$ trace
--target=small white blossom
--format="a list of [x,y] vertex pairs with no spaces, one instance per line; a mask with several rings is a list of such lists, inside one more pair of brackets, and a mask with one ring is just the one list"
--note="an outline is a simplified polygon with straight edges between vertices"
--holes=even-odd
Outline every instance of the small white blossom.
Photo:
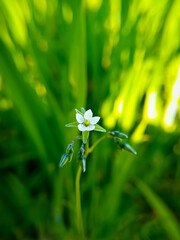
[[95,124],[97,124],[97,123],[100,119],[100,117],[96,116],[97,117],[93,117],[93,114],[91,110],[90,109],[88,110],[84,113],[84,115],[79,114],[81,113],[76,113],[76,117],[78,124],[79,122],[78,129],[81,131],[91,131],[95,129]]
[[93,117],[93,114],[91,110],[85,111],[85,109],[83,108],[81,108],[81,111],[75,109],[76,113],[76,117],[77,121],[75,122],[69,123],[64,126],[69,127],[78,127],[79,130],[83,132],[83,134],[85,134],[90,131],[94,130],[95,131],[106,132],[106,130],[96,123],[100,120],[100,117]]

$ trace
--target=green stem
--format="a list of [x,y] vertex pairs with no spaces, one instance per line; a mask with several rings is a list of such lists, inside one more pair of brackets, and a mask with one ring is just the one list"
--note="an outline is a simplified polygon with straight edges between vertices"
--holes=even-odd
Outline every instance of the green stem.
[[[82,168],[80,164],[76,175],[76,204],[77,218],[78,230],[82,240],[83,238],[84,240],[84,231],[82,215],[81,204],[80,187],[80,181],[82,170]],[[89,154],[90,154],[99,143],[106,138],[107,138],[107,134],[106,134],[98,140],[89,148],[89,143],[87,140],[86,144],[85,157],[86,159]]]
[[90,154],[99,143],[106,138],[107,138],[107,134],[103,136],[94,143],[91,147],[87,149],[86,157]]
[[77,218],[78,230],[82,240],[83,238],[84,240],[84,231],[82,218],[81,203],[80,188],[80,179],[82,171],[82,168],[80,164],[79,166],[76,177],[76,204]]
[[81,139],[82,139],[82,136],[78,136],[70,143],[73,144],[76,140]]

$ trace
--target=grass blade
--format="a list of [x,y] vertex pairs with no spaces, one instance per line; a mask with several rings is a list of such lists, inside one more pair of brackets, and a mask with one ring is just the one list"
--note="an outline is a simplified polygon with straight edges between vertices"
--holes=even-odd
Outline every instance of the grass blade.
[[177,220],[171,211],[166,205],[160,198],[160,197],[156,195],[150,187],[146,185],[146,183],[140,180],[139,179],[136,183],[137,186],[148,202],[158,215],[160,217],[162,224],[170,237],[170,239],[175,240],[179,240],[180,238],[180,234],[178,222]]

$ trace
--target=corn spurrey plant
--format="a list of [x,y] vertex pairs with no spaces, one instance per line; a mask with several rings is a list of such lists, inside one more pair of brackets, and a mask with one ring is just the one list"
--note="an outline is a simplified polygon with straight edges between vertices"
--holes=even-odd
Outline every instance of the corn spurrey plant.
[[[134,154],[138,153],[127,143],[123,141],[129,137],[127,135],[118,131],[107,132],[104,128],[97,124],[101,118],[98,116],[93,117],[93,114],[91,109],[87,110],[87,111],[83,108],[81,108],[81,111],[75,109],[76,113],[76,122],[74,122],[64,125],[67,127],[77,127],[82,133],[82,137],[81,135],[76,137],[68,146],[65,153],[62,156],[59,165],[59,167],[63,167],[64,165],[72,160],[74,151],[73,148],[74,142],[77,140],[81,140],[82,144],[79,151],[77,155],[77,159],[79,160],[79,166],[76,177],[76,203],[77,217],[78,229],[82,239],[84,238],[84,233],[82,217],[81,211],[80,188],[80,183],[81,171],[86,172],[86,160],[88,156],[101,141],[108,138],[113,140],[116,144],[119,149],[121,150],[125,150]],[[107,133],[100,138],[90,147],[88,142],[89,136],[90,131],[97,131]]]
[[104,132],[105,134],[106,130],[104,128],[97,124],[101,118],[98,116],[93,117],[93,114],[91,109],[87,110],[86,112],[84,108],[81,108],[81,111],[75,109],[76,113],[76,122],[74,122],[64,125],[67,127],[76,127],[82,132],[82,136],[77,136],[68,146],[66,150],[66,151],[61,158],[59,165],[59,167],[63,167],[64,165],[72,160],[74,151],[73,148],[74,142],[79,139],[82,140],[82,144],[77,156],[77,159],[82,161],[81,162],[83,172],[86,172],[86,160],[88,155],[93,151],[97,144],[106,138],[111,138],[109,139],[115,140],[114,141],[119,149],[123,149],[130,152],[134,154],[137,154],[135,150],[127,143],[122,141],[128,138],[129,137],[125,134],[118,131],[109,132],[99,139],[89,148],[88,144],[89,132],[94,130],[95,131]]

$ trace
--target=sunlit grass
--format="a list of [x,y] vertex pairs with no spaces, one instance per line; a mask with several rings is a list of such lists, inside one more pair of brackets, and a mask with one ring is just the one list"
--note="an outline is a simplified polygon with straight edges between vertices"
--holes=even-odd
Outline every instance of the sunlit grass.
[[[0,202],[0,239],[68,239],[79,239],[76,225],[75,198],[74,184],[77,165],[75,161],[59,170],[58,165],[61,156],[68,143],[72,141],[77,134],[76,130],[65,131],[65,124],[74,118],[74,108],[91,108],[95,114],[101,116],[100,124],[110,130],[115,128],[131,136],[129,140],[138,153],[136,159],[116,151],[115,145],[107,139],[93,153],[87,160],[87,172],[81,179],[82,216],[84,220],[84,230],[88,239],[110,239],[135,240],[140,239],[179,240],[179,215],[180,209],[178,200],[180,172],[179,153],[180,145],[179,138],[180,104],[180,75],[179,71],[180,59],[180,37],[179,33],[180,11],[180,1],[155,1],[150,0],[136,1],[105,1],[43,0],[12,1],[0,0],[0,134],[0,167],[1,171],[0,192],[1,197]],[[97,135],[93,132],[92,141],[97,140]]]

